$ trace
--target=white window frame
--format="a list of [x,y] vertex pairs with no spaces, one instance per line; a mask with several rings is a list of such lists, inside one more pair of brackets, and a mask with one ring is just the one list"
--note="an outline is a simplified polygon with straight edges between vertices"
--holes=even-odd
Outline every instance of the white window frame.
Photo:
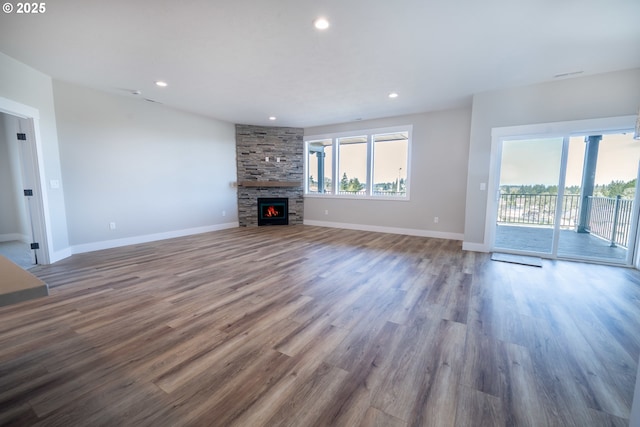
[[[404,125],[391,127],[349,131],[345,132],[304,136],[304,172],[305,176],[304,183],[304,196],[311,198],[329,198],[342,199],[410,201],[411,167],[412,137],[413,125]],[[374,174],[373,167],[375,154],[373,137],[376,135],[394,133],[399,133],[402,132],[407,132],[408,136],[406,183],[405,182],[406,196],[382,196],[373,194],[373,178]],[[366,136],[367,140],[367,154],[366,195],[338,194],[338,188],[340,180],[338,175],[339,155],[339,139],[347,137],[358,137],[361,136]],[[309,143],[320,140],[332,140],[332,163],[331,167],[332,193],[309,193]]]

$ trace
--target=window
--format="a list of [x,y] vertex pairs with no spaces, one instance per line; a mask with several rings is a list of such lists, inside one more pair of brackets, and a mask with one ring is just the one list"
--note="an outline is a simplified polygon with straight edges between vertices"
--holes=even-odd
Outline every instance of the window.
[[307,175],[308,179],[307,186],[307,193],[316,194],[332,193],[333,185],[332,174],[333,152],[332,139],[324,139],[326,140],[311,141],[307,143]]
[[373,144],[373,194],[376,196],[382,196],[405,197],[407,189],[407,170],[408,148],[408,132],[374,135]]
[[338,194],[363,195],[367,195],[367,153],[368,149],[367,136],[351,137],[339,138],[337,141],[339,151],[338,162],[338,175],[339,179]]
[[305,138],[306,156],[306,171],[307,181],[305,185],[306,195],[316,195],[342,197],[400,199],[408,199],[409,190],[409,165],[411,126],[405,126],[401,128],[382,129],[344,134]]

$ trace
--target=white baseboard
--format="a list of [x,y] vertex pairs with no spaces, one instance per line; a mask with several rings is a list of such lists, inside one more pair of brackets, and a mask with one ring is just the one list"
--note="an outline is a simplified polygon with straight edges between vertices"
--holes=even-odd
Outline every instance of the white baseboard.
[[31,243],[28,236],[18,233],[12,233],[10,234],[0,234],[0,242],[20,241],[21,242],[27,243]]
[[73,255],[73,251],[71,247],[69,247],[62,250],[49,253],[49,262],[52,264],[56,262],[69,257]]
[[438,231],[413,229],[393,227],[378,226],[358,224],[332,222],[309,220],[305,220],[302,222],[306,225],[334,228],[355,230],[397,234],[424,237],[437,238],[463,241],[463,234],[459,233],[442,232]]
[[467,251],[480,252],[490,252],[490,250],[488,246],[482,243],[463,242],[463,250]]
[[119,247],[150,242],[210,232],[239,227],[239,222],[228,223],[173,231],[146,235],[136,236],[118,239],[75,245],[70,248],[72,254],[84,253],[88,252]]

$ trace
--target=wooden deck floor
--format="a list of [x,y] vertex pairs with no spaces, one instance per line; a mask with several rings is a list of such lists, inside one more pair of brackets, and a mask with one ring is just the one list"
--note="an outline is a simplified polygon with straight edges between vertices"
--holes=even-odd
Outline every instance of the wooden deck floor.
[[[572,230],[560,230],[558,250],[558,256],[568,258],[588,258],[615,263],[624,263],[627,256],[626,248],[610,246],[609,242],[586,233],[578,233]],[[553,230],[547,227],[535,227],[508,225],[499,225],[496,230],[496,247],[501,248],[543,253],[551,253]]]
[[539,268],[490,261],[489,254],[463,252],[457,241],[300,226],[235,229],[74,256],[50,266],[37,266],[31,271],[51,285],[50,297],[0,308],[0,425],[85,426],[544,426],[627,426],[640,348],[640,273],[631,269],[548,260]]

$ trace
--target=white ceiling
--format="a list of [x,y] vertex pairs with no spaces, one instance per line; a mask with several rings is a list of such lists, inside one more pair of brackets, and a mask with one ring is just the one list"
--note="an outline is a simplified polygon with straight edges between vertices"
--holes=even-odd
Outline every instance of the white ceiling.
[[[304,127],[407,114],[469,105],[473,93],[552,80],[556,74],[583,71],[583,75],[640,67],[640,0],[190,0],[53,0],[46,2],[46,12],[39,15],[0,14],[0,51],[57,79],[133,97],[128,90],[141,90],[140,98],[149,98],[170,106],[235,123]],[[332,22],[328,31],[319,32],[311,24],[321,14]],[[170,85],[163,89],[154,86],[154,80],[166,80]],[[393,90],[401,95],[394,100],[386,97]],[[270,115],[279,117],[274,123],[267,120]]]

